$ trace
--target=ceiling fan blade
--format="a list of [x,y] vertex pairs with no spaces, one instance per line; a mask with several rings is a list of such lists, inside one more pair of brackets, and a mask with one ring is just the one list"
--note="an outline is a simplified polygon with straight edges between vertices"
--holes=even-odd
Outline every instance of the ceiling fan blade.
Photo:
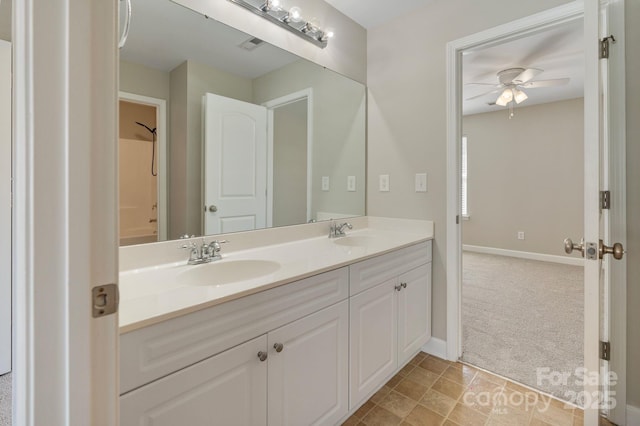
[[464,84],[465,86],[470,85],[476,85],[491,86],[497,88],[502,87],[502,85],[501,84],[489,83],[475,83],[471,82],[473,83],[466,83]]
[[515,84],[521,84],[529,82],[531,80],[538,75],[544,71],[540,69],[530,68],[529,68],[524,71],[515,77],[512,81]]
[[570,78],[561,78],[559,79],[541,80],[530,82],[523,84],[518,85],[524,88],[536,88],[549,87],[565,85],[569,83]]
[[487,92],[481,94],[465,99],[465,101],[468,101],[483,97],[490,94],[497,93],[503,90],[502,86],[500,86],[500,88]]

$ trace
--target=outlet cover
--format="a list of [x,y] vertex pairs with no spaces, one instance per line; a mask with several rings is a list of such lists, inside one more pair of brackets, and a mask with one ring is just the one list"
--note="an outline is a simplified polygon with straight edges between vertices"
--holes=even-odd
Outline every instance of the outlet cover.
[[389,175],[379,175],[379,191],[382,192],[389,192],[390,190],[390,180]]
[[427,174],[425,173],[419,173],[415,175],[415,192],[427,192]]
[[330,185],[330,181],[329,176],[322,176],[322,191],[329,191]]
[[356,190],[356,176],[348,176],[347,179],[347,191],[351,192],[355,192]]

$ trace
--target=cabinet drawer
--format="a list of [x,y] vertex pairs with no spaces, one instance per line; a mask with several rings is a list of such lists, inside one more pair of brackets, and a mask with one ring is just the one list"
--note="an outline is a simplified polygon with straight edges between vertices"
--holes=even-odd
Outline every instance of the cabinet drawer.
[[431,261],[432,257],[432,248],[431,241],[427,241],[363,261],[350,266],[349,270],[350,280],[350,295],[354,295],[394,278],[403,273],[416,267]]
[[341,268],[269,290],[242,298],[125,334],[120,337],[120,394],[124,393],[216,354],[297,319],[348,298],[348,268]]

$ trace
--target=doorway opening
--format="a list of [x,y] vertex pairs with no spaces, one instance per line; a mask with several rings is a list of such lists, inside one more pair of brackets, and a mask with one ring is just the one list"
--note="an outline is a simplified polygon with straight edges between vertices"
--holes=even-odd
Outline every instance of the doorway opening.
[[[582,260],[565,254],[562,242],[568,235],[581,235],[583,228],[583,173],[584,82],[583,24],[581,18],[522,37],[465,51],[462,61],[463,95],[462,195],[462,357],[463,361],[574,403],[582,388],[573,372],[584,364],[582,339],[584,308]],[[567,373],[567,380],[559,383],[544,378],[553,372]],[[508,94],[512,100],[504,102]]]
[[[504,171],[514,164],[520,167],[503,174],[501,178],[480,200],[474,201],[474,179],[481,177],[471,164],[473,156],[486,155],[486,150],[472,152],[476,138],[469,134],[468,121],[463,116],[464,99],[475,98],[465,94],[463,71],[466,56],[473,56],[476,52],[512,42],[556,28],[563,28],[584,18],[584,32],[591,41],[605,36],[597,30],[606,27],[603,22],[614,22],[619,32],[624,26],[618,15],[624,16],[621,9],[604,6],[600,13],[600,26],[595,8],[588,8],[588,14],[582,5],[568,4],[449,43],[448,48],[449,91],[448,100],[448,167],[447,274],[448,278],[447,297],[447,357],[465,360],[465,350],[464,323],[465,263],[464,259],[466,252],[471,256],[490,256],[511,257],[512,264],[495,275],[500,278],[508,274],[519,273],[518,282],[525,281],[522,276],[538,274],[536,272],[522,273],[523,267],[514,266],[517,261],[522,261],[552,264],[561,260],[565,263],[571,263],[562,252],[564,232],[552,242],[558,254],[524,248],[524,244],[531,239],[531,233],[513,224],[514,220],[522,223],[535,212],[540,217],[549,212],[541,209],[559,212],[562,208],[550,196],[561,184],[554,182],[546,185],[549,196],[545,201],[520,213],[512,210],[509,218],[502,217],[500,232],[504,233],[511,244],[518,244],[522,246],[492,247],[500,237],[499,231],[487,236],[485,246],[468,240],[474,236],[469,225],[477,214],[475,208],[485,202],[499,215],[503,206],[495,198],[505,192],[506,187],[517,182],[517,176],[527,170],[526,165],[538,158],[530,154],[523,156],[525,162],[512,161],[506,165],[497,163],[496,159],[509,156],[494,146],[491,152],[492,159],[489,172]],[[584,89],[584,105],[581,111],[584,126],[582,146],[582,167],[576,172],[583,177],[582,186],[577,191],[583,194],[583,208],[573,216],[573,221],[584,220],[582,230],[573,231],[592,239],[599,233],[594,218],[598,218],[597,189],[607,190],[613,186],[623,199],[624,189],[617,184],[624,181],[624,139],[606,124],[611,110],[622,111],[620,120],[624,121],[624,90],[620,90],[618,79],[624,81],[624,53],[612,61],[598,61],[596,50],[583,37],[585,78]],[[609,290],[610,277],[625,275],[619,272],[625,265],[621,262],[613,266],[604,257],[602,262],[583,262],[583,326],[575,333],[582,344],[583,364],[578,366],[592,373],[614,371],[624,378],[625,364],[621,360],[601,361],[597,358],[597,338],[608,335],[608,328],[618,339],[623,354],[627,345],[619,332],[627,327],[624,318],[616,318],[614,325],[611,309],[622,309],[625,300]],[[525,108],[516,106],[523,101],[520,90],[530,97],[527,85],[531,78],[515,79],[508,81],[502,81],[503,73],[514,70],[504,66],[493,72],[499,77],[493,89],[495,97],[486,102],[516,108],[510,111],[504,111],[503,120],[511,125],[524,116]],[[532,128],[518,126],[510,131],[495,127],[490,134],[491,143],[510,133],[507,148],[511,149],[517,142],[528,139],[531,133],[539,135],[535,143],[529,142],[526,146],[544,143],[545,134],[540,132],[540,124]],[[594,420],[599,411],[617,421],[624,413],[624,395],[617,402],[617,406],[605,403],[601,405],[596,402],[573,397],[570,402],[585,406],[585,419]],[[556,159],[543,157],[534,173],[539,179],[528,185],[520,184],[517,191],[510,191],[512,201],[525,206],[526,194],[539,190],[548,167]],[[461,142],[463,135],[467,135],[469,169],[466,177],[469,188],[468,198],[469,222],[462,214]],[[618,233],[624,226],[624,200],[620,200],[619,212],[606,214],[600,209],[600,236],[607,242],[607,229],[615,229]],[[608,400],[610,387],[620,383],[601,381],[596,385],[581,382],[578,396],[590,394],[593,389]],[[551,365],[539,365],[543,372],[534,372],[535,382],[532,387],[540,388],[539,382],[545,380],[544,373],[562,378],[565,372],[579,379],[577,370],[553,371]],[[554,285],[533,295],[553,296],[555,291],[566,291],[571,285],[566,284],[568,273],[564,272]],[[515,291],[515,296],[526,304],[536,302],[529,292],[531,286]],[[593,117],[600,112],[604,118],[601,150],[597,150],[598,120]],[[552,339],[546,338],[538,340],[539,350],[554,350]],[[522,332],[532,317],[541,313],[536,311],[528,316],[520,315],[519,321],[522,328],[514,333]],[[483,306],[479,300],[474,306],[484,308],[484,313],[490,316],[496,309],[488,302]],[[571,157],[571,162],[557,178],[562,179],[574,170],[575,158]],[[538,234],[548,235],[553,227],[548,225],[542,231],[534,230],[534,243]],[[509,66],[513,68],[522,67],[521,73],[536,65],[524,63]],[[568,306],[561,303],[552,315],[566,313]],[[477,270],[487,266],[491,262],[486,258],[476,262]],[[515,343],[503,341],[493,345],[512,347]],[[493,293],[501,297],[513,288]],[[524,353],[523,358],[533,358],[534,353]],[[597,291],[598,276],[600,276],[600,298]],[[547,150],[546,157],[554,156],[554,151]],[[598,101],[602,97],[605,101],[601,109]],[[544,326],[554,331],[553,326],[544,322]],[[624,389],[617,385],[616,390],[624,394]],[[535,55],[524,57],[532,62]],[[490,93],[480,92],[478,98]],[[539,108],[538,104],[526,108]],[[554,266],[571,266],[560,263]],[[545,304],[553,306],[554,300]],[[616,75],[615,80],[606,77]],[[481,326],[487,328],[487,322]],[[615,217],[611,222],[608,217]]]
[[121,92],[119,104],[119,158],[120,246],[162,241],[166,239],[167,231],[166,184],[166,109],[164,100],[152,98]]
[[293,223],[302,223],[323,219],[313,216],[312,196],[313,184],[313,90],[309,88],[264,103],[268,113],[267,196],[267,226],[277,226]]

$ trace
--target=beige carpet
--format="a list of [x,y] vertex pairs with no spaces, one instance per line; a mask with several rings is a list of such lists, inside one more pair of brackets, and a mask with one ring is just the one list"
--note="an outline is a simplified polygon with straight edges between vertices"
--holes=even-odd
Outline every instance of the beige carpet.
[[[571,392],[579,392],[583,389],[575,385],[575,369],[583,365],[583,271],[581,267],[468,252],[463,252],[462,320],[463,324],[463,361],[549,393],[566,400],[571,400]],[[564,380],[558,380],[559,384],[547,379],[538,382],[536,368],[548,368],[550,372],[568,373],[569,377],[564,385]]]
[[11,409],[12,401],[11,374],[8,374],[0,376],[0,426],[11,426]]

